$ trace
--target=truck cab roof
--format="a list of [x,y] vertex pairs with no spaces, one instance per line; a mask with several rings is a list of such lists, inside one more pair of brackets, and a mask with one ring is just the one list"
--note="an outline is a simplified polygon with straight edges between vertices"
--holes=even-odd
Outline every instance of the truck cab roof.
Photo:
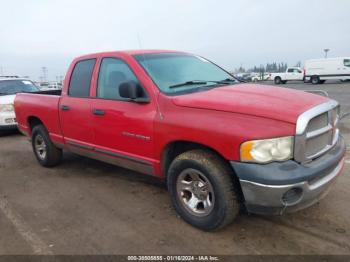
[[125,50],[117,51],[101,52],[84,55],[78,57],[74,60],[80,60],[95,57],[102,56],[104,57],[115,54],[131,56],[138,55],[146,54],[169,53],[187,53],[185,52],[177,51],[173,50],[149,49],[140,49],[138,50]]

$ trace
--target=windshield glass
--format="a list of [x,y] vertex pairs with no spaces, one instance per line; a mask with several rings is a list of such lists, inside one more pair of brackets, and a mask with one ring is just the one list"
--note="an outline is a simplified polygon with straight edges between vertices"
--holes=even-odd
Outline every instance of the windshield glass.
[[1,81],[0,82],[0,95],[11,95],[16,94],[20,92],[35,92],[40,91],[34,84],[34,83],[28,80],[3,80]]
[[[161,91],[165,93],[170,94],[188,91],[194,91],[199,90],[198,87],[209,86],[215,86],[212,81],[219,81],[217,82],[228,80],[234,81],[231,75],[216,65],[201,57],[187,54],[171,53],[162,53],[158,54],[150,54],[134,55],[135,58],[146,71]],[[182,85],[183,83],[187,83],[186,85]]]

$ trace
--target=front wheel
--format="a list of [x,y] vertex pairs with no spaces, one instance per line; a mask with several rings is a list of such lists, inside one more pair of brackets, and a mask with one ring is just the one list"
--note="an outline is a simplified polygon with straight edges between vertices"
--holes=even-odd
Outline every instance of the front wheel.
[[203,230],[213,230],[221,228],[231,223],[238,214],[240,209],[239,198],[239,194],[234,181],[234,175],[231,170],[227,167],[225,162],[211,152],[200,150],[192,150],[179,155],[172,163],[168,171],[167,184],[175,210],[188,223]]
[[62,150],[56,147],[52,142],[46,129],[43,125],[39,125],[35,127],[34,126],[32,133],[32,145],[34,153],[38,161],[42,166],[47,167],[52,167],[57,165],[61,162],[62,156]]
[[320,82],[320,80],[318,76],[312,76],[311,79],[311,83],[314,84],[319,84]]

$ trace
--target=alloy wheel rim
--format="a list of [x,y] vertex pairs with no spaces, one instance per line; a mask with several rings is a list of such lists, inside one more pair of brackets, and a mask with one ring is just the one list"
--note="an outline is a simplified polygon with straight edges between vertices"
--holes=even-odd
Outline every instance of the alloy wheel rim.
[[35,148],[36,153],[41,160],[44,160],[46,158],[47,152],[47,147],[45,142],[42,136],[41,135],[37,135],[34,142]]
[[176,186],[177,193],[181,203],[190,214],[201,217],[206,216],[210,214],[214,207],[215,201],[215,197],[213,188],[209,180],[203,173],[195,169],[189,168],[182,171],[178,177],[177,181]]

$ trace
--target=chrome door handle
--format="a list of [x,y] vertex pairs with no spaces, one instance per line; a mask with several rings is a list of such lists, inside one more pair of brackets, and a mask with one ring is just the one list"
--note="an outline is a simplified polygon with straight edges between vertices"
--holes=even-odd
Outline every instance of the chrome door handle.
[[98,116],[102,116],[105,115],[105,111],[100,109],[93,109],[93,114]]
[[65,105],[61,105],[61,110],[64,111],[69,111],[70,109],[70,107]]

